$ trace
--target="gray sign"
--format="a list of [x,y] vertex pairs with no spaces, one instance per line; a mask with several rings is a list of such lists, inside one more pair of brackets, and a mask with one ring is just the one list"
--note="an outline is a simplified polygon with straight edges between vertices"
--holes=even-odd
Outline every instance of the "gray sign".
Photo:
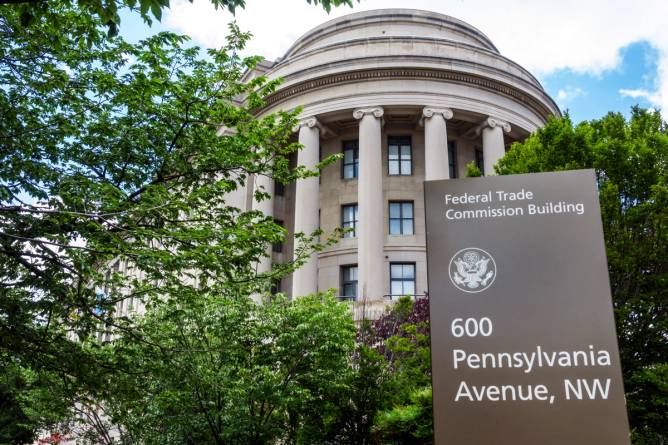
[[600,215],[593,170],[436,181],[425,182],[428,270],[430,302],[435,441],[437,445],[491,444],[534,445],[629,445],[630,441]]

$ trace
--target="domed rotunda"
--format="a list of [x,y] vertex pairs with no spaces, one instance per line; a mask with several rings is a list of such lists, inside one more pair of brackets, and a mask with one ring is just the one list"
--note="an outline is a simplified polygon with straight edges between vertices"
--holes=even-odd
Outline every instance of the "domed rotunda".
[[[448,15],[409,9],[384,9],[350,14],[324,23],[303,35],[275,63],[264,61],[247,76],[263,75],[284,80],[279,89],[269,96],[258,116],[302,107],[302,119],[296,137],[303,146],[293,161],[312,169],[321,158],[341,152],[342,160],[324,169],[320,178],[306,179],[286,187],[258,177],[251,188],[264,187],[273,198],[256,204],[249,193],[248,205],[272,216],[291,233],[310,233],[320,227],[327,233],[340,226],[351,229],[338,244],[312,256],[306,265],[280,283],[279,289],[295,297],[335,287],[341,299],[364,301],[366,306],[379,308],[402,295],[427,295],[423,181],[464,177],[468,163],[474,162],[484,174],[494,174],[494,166],[514,141],[520,141],[547,122],[548,118],[561,112],[534,76],[521,66],[502,55],[487,36],[472,26]],[[293,258],[292,241],[272,248],[272,261],[281,262]],[[270,267],[268,260],[260,268]]]

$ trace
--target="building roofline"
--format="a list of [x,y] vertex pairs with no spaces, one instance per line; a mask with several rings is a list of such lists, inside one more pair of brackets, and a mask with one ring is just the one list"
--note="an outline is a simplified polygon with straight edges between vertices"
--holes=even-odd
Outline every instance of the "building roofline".
[[371,22],[381,22],[389,20],[396,21],[400,19],[405,19],[414,23],[417,19],[443,25],[448,25],[462,31],[480,42],[482,47],[500,54],[493,42],[483,32],[471,25],[454,17],[432,11],[413,9],[393,8],[395,9],[378,9],[353,13],[337,18],[328,21],[310,30],[297,39],[285,53],[276,63],[286,59],[299,52],[300,48],[325,35],[335,32],[342,27],[349,27]]

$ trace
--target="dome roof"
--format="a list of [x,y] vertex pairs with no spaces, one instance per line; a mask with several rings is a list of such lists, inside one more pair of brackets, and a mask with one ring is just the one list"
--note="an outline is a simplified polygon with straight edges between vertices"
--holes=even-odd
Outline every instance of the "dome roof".
[[474,46],[483,49],[499,53],[489,38],[476,28],[456,18],[442,14],[428,11],[408,9],[380,9],[349,14],[329,21],[309,31],[297,40],[287,51],[282,59],[290,58],[312,50],[351,40],[380,38],[387,39],[402,37],[416,37],[457,42]]
[[[464,102],[476,99],[478,112],[492,114],[505,99],[516,105],[505,105],[506,110],[517,106],[529,109],[529,118],[519,117],[514,121],[530,131],[545,123],[550,115],[560,115],[559,109],[536,78],[522,66],[503,56],[488,37],[475,27],[455,18],[434,12],[409,9],[380,9],[349,14],[326,22],[303,35],[287,51],[282,58],[258,67],[257,74],[264,74],[270,79],[281,78],[282,82],[278,89],[266,99],[265,111],[278,107],[292,108],[303,105],[313,112],[340,106],[350,106],[363,92],[375,87],[376,92],[370,94],[385,104],[398,104],[415,105],[418,101],[439,102],[454,107],[459,103],[465,108]],[[511,122],[518,112],[504,115]]]

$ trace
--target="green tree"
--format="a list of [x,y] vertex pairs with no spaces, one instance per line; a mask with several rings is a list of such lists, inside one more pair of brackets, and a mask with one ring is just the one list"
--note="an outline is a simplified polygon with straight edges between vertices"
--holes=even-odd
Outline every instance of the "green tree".
[[[118,12],[124,9],[139,14],[144,21],[150,25],[154,19],[161,20],[163,10],[170,7],[170,0],[61,0],[61,3],[69,7],[75,7],[83,14],[96,16],[108,29],[108,34],[112,36],[117,34],[121,20]],[[50,8],[51,4],[46,2],[34,0],[0,0],[0,4],[18,5],[17,9],[22,25],[28,26],[46,18],[51,21],[58,21],[58,14],[53,13]],[[246,0],[208,0],[218,9],[226,9],[233,13],[239,8],[245,8]],[[320,5],[329,13],[333,6],[345,5],[352,6],[352,0],[306,0],[309,4]]]
[[596,171],[609,271],[629,414],[635,444],[658,444],[668,442],[668,382],[666,370],[668,366],[668,129],[659,112],[634,107],[628,120],[618,113],[611,113],[600,119],[573,125],[569,117],[551,119],[548,124],[521,143],[516,143],[496,167],[499,174],[509,174],[589,168]]
[[[176,300],[204,289],[219,296],[265,294],[273,280],[292,270],[309,251],[320,248],[307,233],[297,247],[297,260],[259,277],[254,267],[271,243],[281,241],[286,231],[258,212],[243,212],[227,205],[226,194],[245,184],[251,175],[266,175],[283,184],[318,173],[299,168],[291,170],[288,159],[299,147],[291,138],[298,110],[256,119],[252,111],[261,106],[263,97],[276,89],[277,82],[260,77],[242,83],[242,75],[259,60],[238,55],[249,35],[232,26],[228,45],[201,58],[197,47],[186,47],[188,38],[164,32],[132,45],[110,34],[105,9],[124,4],[141,8],[156,2],[59,1],[0,5],[0,268],[0,372],[3,376],[16,366],[37,377],[30,384],[40,384],[69,407],[82,397],[94,399],[103,391],[107,373],[132,370],[106,353],[94,339],[102,326],[144,342],[131,319],[115,317],[116,304],[131,297],[148,305]],[[22,412],[30,412],[34,429],[39,426],[40,412],[30,408],[31,398],[18,397]],[[131,267],[129,276],[112,265]],[[219,1],[220,6],[244,3]],[[261,189],[255,199],[268,197]],[[231,131],[220,134],[223,126]]]
[[[107,412],[120,428],[127,443],[160,444],[168,443],[189,444],[247,444],[270,443],[280,440],[284,443],[298,443],[303,428],[323,423],[322,412],[326,410],[327,399],[343,385],[355,339],[354,324],[346,306],[338,303],[332,296],[308,296],[291,302],[279,296],[261,305],[255,304],[244,295],[221,297],[217,294],[192,293],[174,302],[153,307],[141,321],[140,329],[147,342],[137,342],[133,336],[124,336],[113,343],[110,351],[116,359],[127,360],[135,372],[113,382]],[[305,443],[319,443],[314,440]]]
[[433,444],[433,419],[431,395],[431,360],[430,349],[429,304],[428,299],[421,299],[414,302],[409,297],[403,297],[389,313],[374,323],[377,348],[383,355],[387,362],[388,373],[384,383],[385,395],[383,404],[378,406],[374,419],[373,430],[374,437],[382,443],[399,444]]

